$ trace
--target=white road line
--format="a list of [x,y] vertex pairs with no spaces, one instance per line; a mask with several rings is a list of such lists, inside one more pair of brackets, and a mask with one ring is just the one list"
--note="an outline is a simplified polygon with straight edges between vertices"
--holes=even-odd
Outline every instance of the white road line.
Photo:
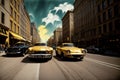
[[120,66],[118,65],[113,64],[101,61],[89,58],[85,58],[86,60],[94,62],[105,66],[110,67],[115,69],[120,70]]
[[40,62],[37,66],[36,77],[36,79],[34,80],[39,80],[40,70]]

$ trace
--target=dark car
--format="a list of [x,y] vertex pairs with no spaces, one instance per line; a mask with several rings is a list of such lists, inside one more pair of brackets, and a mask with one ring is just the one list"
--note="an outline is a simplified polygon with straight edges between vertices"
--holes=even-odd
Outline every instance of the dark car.
[[103,48],[92,46],[90,46],[86,48],[89,54],[90,53],[95,53],[104,54],[105,53],[105,49]]
[[99,48],[98,48],[94,46],[90,46],[86,48],[89,54],[90,53],[98,53],[99,52]]
[[28,46],[23,42],[19,42],[14,45],[15,46],[10,47],[5,50],[7,56],[8,55],[22,55],[26,54],[27,50],[28,50]]

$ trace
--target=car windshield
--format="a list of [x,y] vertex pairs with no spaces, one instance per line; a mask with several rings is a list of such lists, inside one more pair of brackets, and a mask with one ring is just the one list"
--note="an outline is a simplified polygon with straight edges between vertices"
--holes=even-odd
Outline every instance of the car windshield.
[[37,43],[33,46],[48,46],[44,43]]
[[75,46],[71,43],[67,44],[63,44],[63,46],[70,47],[71,47]]
[[21,43],[18,43],[13,46],[23,46],[25,44]]

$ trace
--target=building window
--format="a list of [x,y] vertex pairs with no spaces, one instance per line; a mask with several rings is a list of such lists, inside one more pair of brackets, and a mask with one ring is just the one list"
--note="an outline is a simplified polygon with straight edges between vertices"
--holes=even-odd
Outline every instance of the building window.
[[10,0],[10,3],[12,3],[12,0]]
[[103,26],[103,31],[104,33],[107,32],[107,27],[105,23]]
[[5,5],[5,0],[1,0],[2,7],[3,6]]
[[15,17],[14,17],[16,21],[16,11],[15,13]]
[[108,25],[109,27],[109,31],[110,33],[113,29],[113,25],[111,21]]
[[15,19],[16,12],[14,10],[13,17]]
[[17,6],[16,0],[14,1],[15,3],[15,8],[17,8],[16,4]]
[[118,2],[120,0],[114,0],[114,2]]
[[101,16],[99,14],[98,18],[98,22],[100,25],[101,21]]
[[112,0],[107,0],[109,6],[110,5],[112,4]]
[[116,5],[114,7],[114,16],[119,16],[120,14],[119,7],[120,6]]
[[98,12],[100,12],[100,3],[98,6],[98,10],[97,8]]
[[116,30],[120,30],[120,20],[118,19],[119,20],[115,20],[115,28]]
[[100,26],[98,29],[98,34],[101,34],[102,32],[102,30]]
[[106,19],[106,12],[104,12],[103,15],[103,21],[107,20]]
[[108,17],[109,19],[112,18],[112,8],[108,9]]
[[14,32],[16,32],[16,24],[14,22]]
[[103,0],[102,3],[102,9],[105,9],[106,7],[106,0]]
[[1,14],[1,23],[3,23],[4,25],[5,21],[5,15],[2,11]]
[[10,19],[10,28],[12,31],[12,21]]
[[19,3],[17,6],[18,11],[19,13]]
[[13,16],[13,9],[10,5],[11,12],[11,16]]

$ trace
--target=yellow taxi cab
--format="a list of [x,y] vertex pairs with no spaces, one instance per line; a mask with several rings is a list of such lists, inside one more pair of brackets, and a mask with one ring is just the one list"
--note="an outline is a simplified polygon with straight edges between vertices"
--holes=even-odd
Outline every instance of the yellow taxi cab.
[[36,43],[34,46],[30,47],[29,46],[28,52],[28,56],[29,58],[42,59],[52,59],[53,52],[53,48],[46,45],[48,44],[44,43]]
[[82,60],[86,54],[87,52],[87,50],[83,48],[81,48],[75,47],[73,43],[62,43],[62,45],[56,48],[56,56],[60,57],[61,58],[73,58]]

